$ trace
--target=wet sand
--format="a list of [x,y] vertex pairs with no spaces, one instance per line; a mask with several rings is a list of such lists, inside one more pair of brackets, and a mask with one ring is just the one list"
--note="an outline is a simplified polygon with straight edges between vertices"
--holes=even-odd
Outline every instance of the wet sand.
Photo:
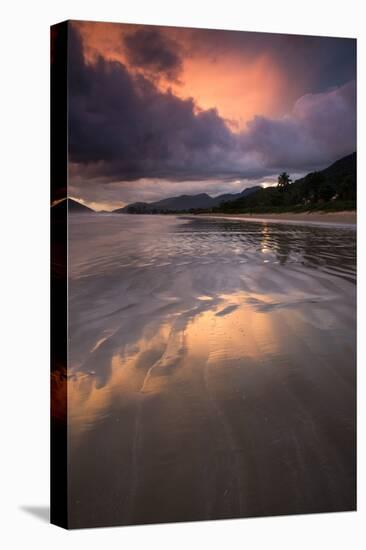
[[263,214],[207,214],[197,215],[197,217],[206,216],[217,218],[237,220],[260,221],[266,220],[271,221],[300,223],[304,222],[312,224],[338,224],[355,225],[357,220],[356,211],[344,211],[340,212],[315,212],[293,213]]
[[70,222],[70,320],[68,401],[69,419],[69,515],[71,528],[352,510],[356,507],[355,471],[355,337],[355,233],[353,229],[234,222],[214,219],[187,220],[168,216],[72,215]]

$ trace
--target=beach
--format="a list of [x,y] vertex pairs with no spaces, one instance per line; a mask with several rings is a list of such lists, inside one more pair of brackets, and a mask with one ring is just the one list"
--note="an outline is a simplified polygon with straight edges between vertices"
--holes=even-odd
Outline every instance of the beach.
[[356,225],[357,217],[356,211],[324,212],[318,211],[316,212],[288,213],[234,214],[222,214],[218,213],[208,214],[200,214],[197,216],[207,216],[215,218],[219,218],[237,220],[260,221],[264,220],[280,222],[306,223],[317,224],[333,224]]
[[241,222],[225,218],[201,217],[76,214],[69,215],[69,264],[68,483],[68,508],[71,528],[88,527],[355,510],[356,444],[355,440],[356,360],[356,233],[353,227]]

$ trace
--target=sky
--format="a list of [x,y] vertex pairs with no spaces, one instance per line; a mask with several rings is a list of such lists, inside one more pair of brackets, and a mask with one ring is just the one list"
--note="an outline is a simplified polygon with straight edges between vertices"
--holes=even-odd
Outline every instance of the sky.
[[356,41],[352,39],[123,24],[72,21],[69,25],[69,195],[98,210],[111,210],[136,201],[150,202],[170,196],[205,192],[213,196],[228,192],[237,192],[254,185],[273,185],[281,171],[286,171],[296,178],[310,171],[321,169],[356,149]]

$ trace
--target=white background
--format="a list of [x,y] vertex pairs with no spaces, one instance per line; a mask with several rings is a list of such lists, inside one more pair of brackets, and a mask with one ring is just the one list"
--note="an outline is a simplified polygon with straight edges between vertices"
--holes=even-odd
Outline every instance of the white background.
[[[105,0],[20,1],[2,2],[0,41],[1,147],[0,193],[1,251],[1,354],[0,403],[1,407],[0,466],[0,537],[2,548],[91,548],[184,548],[279,548],[283,549],[361,548],[362,523],[366,523],[365,510],[365,418],[363,361],[365,357],[361,334],[364,323],[365,297],[364,287],[365,213],[365,125],[360,123],[365,120],[365,31],[361,2],[328,0],[235,2],[228,0],[222,2],[190,0],[179,1],[135,0],[122,2]],[[126,22],[358,37],[359,135],[358,141],[359,175],[359,384],[359,512],[350,513],[122,528],[85,530],[66,532],[26,511],[25,507],[39,507],[44,510],[49,504],[49,212],[49,28],[52,23],[71,18]]]

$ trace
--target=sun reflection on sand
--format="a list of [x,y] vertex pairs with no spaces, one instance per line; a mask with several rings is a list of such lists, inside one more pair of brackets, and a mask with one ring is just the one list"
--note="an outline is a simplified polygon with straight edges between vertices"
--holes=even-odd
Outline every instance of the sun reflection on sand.
[[[249,297],[246,293],[239,292],[231,294],[220,295],[219,300],[196,314],[187,315],[187,311],[172,316],[155,329],[154,335],[149,331],[141,338],[124,346],[111,359],[111,374],[106,384],[99,386],[95,372],[87,372],[76,371],[68,378],[68,400],[70,428],[74,439],[103,419],[105,414],[113,414],[114,403],[122,399],[125,402],[138,400],[140,394],[150,394],[163,391],[168,388],[175,376],[181,376],[180,368],[187,368],[190,363],[197,365],[200,359],[204,362],[208,360],[219,368],[225,368],[225,360],[239,360],[238,366],[243,365],[249,359],[251,365],[260,362],[260,351],[258,347],[258,337],[266,344],[268,353],[276,354],[283,343],[275,336],[274,327],[276,316],[256,309],[256,305],[270,303],[270,296],[254,294]],[[208,304],[213,301],[212,296],[197,296],[198,301]],[[101,338],[91,350],[92,354],[107,338]]]
[[[121,398],[125,400],[134,399],[141,386],[145,367],[163,352],[170,328],[168,324],[164,323],[153,337],[144,337],[133,343],[126,346],[113,356],[111,360],[111,374],[106,385],[98,385],[95,373],[78,371],[72,373],[68,380],[68,410],[71,432],[74,438],[90,428],[102,418],[104,413],[113,407],[113,400]],[[91,351],[95,351],[99,347],[97,343]]]

